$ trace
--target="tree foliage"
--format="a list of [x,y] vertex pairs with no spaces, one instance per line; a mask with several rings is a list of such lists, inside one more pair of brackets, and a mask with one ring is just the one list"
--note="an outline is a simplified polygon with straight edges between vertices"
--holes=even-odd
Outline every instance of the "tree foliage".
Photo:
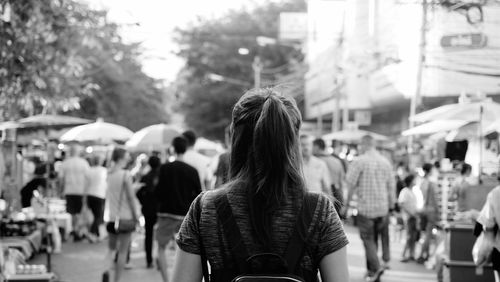
[[139,44],[125,44],[119,35],[119,26],[108,21],[106,12],[93,10],[86,5],[75,1],[45,0],[34,1],[26,0],[0,0],[0,119],[13,119],[42,112],[64,112],[89,118],[102,117],[109,121],[119,123],[134,129],[153,123],[164,121],[168,118],[163,103],[164,91],[159,82],[144,74],[137,60],[141,50]]
[[[271,44],[262,46],[257,43],[257,37],[278,38],[279,13],[305,11],[306,7],[305,0],[292,0],[282,3],[269,2],[252,9],[233,10],[221,17],[210,19],[201,19],[187,27],[177,30],[175,39],[180,48],[178,55],[186,60],[186,65],[179,75],[176,86],[180,109],[184,114],[186,123],[201,134],[213,138],[223,139],[224,127],[230,123],[231,109],[244,91],[252,87],[254,79],[252,65],[253,58],[258,55],[263,63],[264,69],[272,69],[263,72],[262,77],[263,86],[289,83],[302,85],[300,77],[291,75],[296,71],[297,66],[302,59],[301,49],[287,44]],[[245,48],[249,50],[249,54],[244,56],[238,53],[239,48]],[[218,81],[213,79],[215,73],[219,77]],[[288,78],[282,82],[283,77]]]

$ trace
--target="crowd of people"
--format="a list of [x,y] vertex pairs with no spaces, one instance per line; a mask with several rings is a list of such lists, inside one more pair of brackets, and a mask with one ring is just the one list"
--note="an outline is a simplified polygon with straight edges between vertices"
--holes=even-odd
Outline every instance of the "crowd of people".
[[[366,258],[366,281],[376,282],[390,266],[390,217],[401,219],[406,233],[406,242],[400,261],[423,263],[432,256],[434,231],[439,221],[436,175],[438,171],[433,164],[427,163],[422,166],[420,173],[410,171],[402,164],[395,170],[390,160],[378,152],[374,138],[367,134],[360,140],[359,155],[349,163],[336,155],[323,139],[300,133],[301,116],[293,100],[282,95],[271,89],[255,89],[246,93],[234,107],[231,124],[226,131],[228,151],[219,156],[217,168],[212,172],[210,159],[195,150],[196,134],[190,130],[173,139],[166,158],[159,152],[153,152],[149,155],[141,154],[134,160],[126,149],[117,146],[108,158],[91,154],[84,159],[77,145],[69,146],[64,159],[55,169],[67,207],[67,212],[73,216],[73,238],[76,242],[85,238],[92,242],[102,240],[106,233],[109,243],[108,261],[112,264],[103,275],[103,280],[119,282],[130,254],[132,234],[143,217],[144,222],[146,265],[150,269],[156,265],[164,281],[169,281],[166,252],[169,246],[178,246],[172,281],[199,281],[209,273],[204,262],[209,261],[212,281],[230,281],[236,276],[247,273],[275,273],[279,268],[272,258],[260,258],[267,263],[250,263],[246,259],[265,254],[275,254],[283,263],[282,273],[298,275],[308,281],[316,281],[319,269],[322,281],[348,281],[346,250],[348,242],[341,220],[353,213],[364,246]],[[461,177],[453,187],[450,200],[457,200],[459,211],[463,206],[465,186],[470,185],[471,165],[462,164]],[[82,229],[82,210],[89,208],[93,219]],[[157,259],[153,257],[154,240],[158,246]]]

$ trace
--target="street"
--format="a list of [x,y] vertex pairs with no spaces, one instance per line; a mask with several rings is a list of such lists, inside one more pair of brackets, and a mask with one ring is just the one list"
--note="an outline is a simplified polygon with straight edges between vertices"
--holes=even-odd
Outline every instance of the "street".
[[[103,262],[107,247],[105,242],[94,244],[83,242],[75,243],[69,242],[63,245],[63,253],[53,255],[52,260],[52,270],[60,277],[59,281],[72,282],[100,281],[100,276],[105,266]],[[392,258],[391,265],[391,269],[386,271],[382,277],[381,281],[386,282],[427,282],[436,281],[436,276],[432,271],[426,270],[423,266],[412,263],[404,264],[399,262],[400,255],[403,247],[401,242],[392,240],[391,251]],[[142,235],[137,235],[134,240],[131,258],[133,268],[125,272],[123,281],[127,282],[144,281],[162,281],[159,272],[155,269],[146,269],[145,264],[144,253],[142,250]],[[346,232],[350,242],[348,246],[348,259],[350,275],[350,281],[355,282],[362,282],[365,271],[365,262],[363,246],[356,228],[352,226],[346,226]],[[44,254],[36,256],[34,263],[43,264],[47,261]],[[167,252],[170,266],[172,266],[174,261],[174,253],[170,248]]]

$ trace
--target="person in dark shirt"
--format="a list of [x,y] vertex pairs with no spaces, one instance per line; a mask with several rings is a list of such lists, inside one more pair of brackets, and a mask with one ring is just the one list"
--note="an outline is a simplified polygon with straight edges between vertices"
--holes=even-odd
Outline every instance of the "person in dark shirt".
[[20,191],[22,207],[25,208],[31,206],[31,200],[34,195],[34,191],[42,190],[47,188],[47,180],[44,176],[46,172],[46,164],[39,161],[36,165],[33,179],[26,184]]
[[168,244],[173,239],[190,207],[191,203],[201,192],[201,184],[197,170],[193,167],[183,162],[183,156],[186,151],[188,145],[187,140],[182,137],[177,137],[172,140],[172,145],[174,149],[176,160],[172,162],[164,164],[160,167],[157,186],[155,190],[157,213],[156,239],[158,243],[158,265],[164,282],[168,282],[166,256],[165,252]]
[[158,182],[158,177],[161,161],[159,157],[153,155],[149,157],[148,162],[150,169],[148,173],[142,177],[140,182],[145,184],[136,194],[140,202],[142,208],[141,209],[145,219],[145,247],[147,267],[150,268],[152,267],[152,252],[153,234],[154,226],[157,220],[156,207],[156,203],[154,191],[156,186]]

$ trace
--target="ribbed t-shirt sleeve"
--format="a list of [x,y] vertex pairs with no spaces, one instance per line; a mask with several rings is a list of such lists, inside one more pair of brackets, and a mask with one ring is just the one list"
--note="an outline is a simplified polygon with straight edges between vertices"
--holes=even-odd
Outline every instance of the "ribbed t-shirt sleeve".
[[198,219],[201,214],[201,200],[203,193],[200,193],[192,203],[188,212],[181,226],[178,234],[176,238],[177,245],[184,251],[189,253],[196,254],[200,254],[200,244],[199,240],[200,236],[199,227],[199,221]]
[[331,200],[325,196],[321,196],[318,205],[319,207],[323,207],[323,209],[319,211],[318,233],[317,258],[318,264],[324,256],[337,251],[344,247],[349,243],[346,236],[342,223]]

